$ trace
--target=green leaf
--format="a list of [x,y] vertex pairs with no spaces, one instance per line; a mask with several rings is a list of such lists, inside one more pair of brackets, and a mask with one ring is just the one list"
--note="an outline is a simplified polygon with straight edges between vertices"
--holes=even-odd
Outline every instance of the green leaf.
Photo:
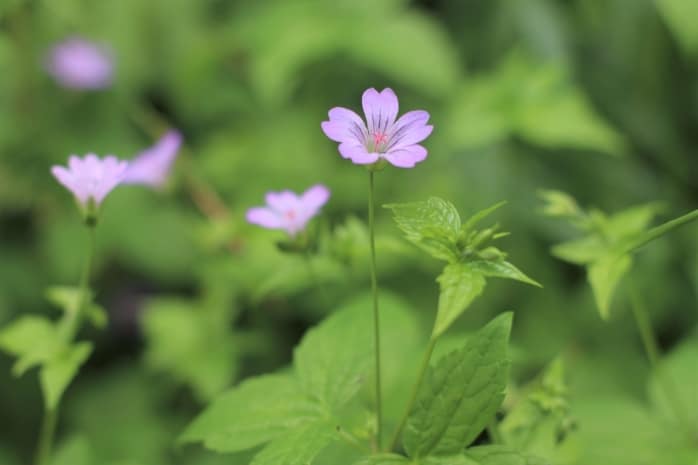
[[[83,297],[80,288],[68,286],[52,286],[46,289],[46,296],[47,300],[61,309],[68,315],[73,315],[77,313],[82,302]],[[94,326],[99,329],[103,329],[106,325],[107,321],[107,314],[105,309],[93,302],[94,294],[88,290],[88,293],[85,311],[87,317]]]
[[552,254],[558,258],[568,262],[580,265],[585,265],[594,261],[601,257],[606,253],[608,246],[596,235],[591,235],[580,239],[574,240],[562,243],[557,245],[552,248]]
[[438,337],[445,332],[460,315],[465,311],[475,298],[479,296],[484,289],[486,282],[483,274],[473,269],[466,263],[453,263],[446,266],[437,280],[440,286],[440,291],[437,314],[432,337]]
[[458,239],[461,227],[460,215],[451,203],[436,197],[432,197],[425,201],[401,204],[390,204],[383,207],[392,209],[395,221],[400,229],[405,233],[406,238],[436,258],[452,262],[458,259],[458,250],[455,244]]
[[478,223],[498,209],[506,204],[506,201],[502,201],[492,206],[482,210],[472,215],[463,225],[461,229],[462,233],[468,233]]
[[328,445],[336,438],[333,425],[325,421],[318,421],[295,429],[288,434],[274,440],[255,456],[250,465],[306,465],[311,464],[314,458]]
[[508,261],[501,259],[503,260],[480,260],[471,262],[468,264],[471,269],[482,274],[484,277],[494,277],[514,280],[529,284],[538,287],[542,287],[539,283],[525,275],[525,274]]
[[299,428],[315,421],[318,416],[318,410],[302,392],[297,382],[292,376],[285,374],[275,374],[248,379],[237,387],[223,394],[217,399],[201,414],[197,417],[179,439],[183,442],[203,442],[207,448],[220,452],[233,452],[248,449],[282,436],[290,429]]
[[145,355],[146,362],[152,369],[169,373],[178,381],[189,385],[200,400],[207,401],[230,385],[238,369],[238,361],[234,335],[230,331],[226,325],[218,324],[216,319],[212,318],[200,302],[166,298],[159,298],[149,302],[142,316],[142,326],[147,343]]
[[582,213],[575,199],[565,192],[554,190],[539,190],[538,193],[545,203],[542,212],[545,215],[553,217],[563,217],[576,218]]
[[396,465],[407,464],[411,463],[409,459],[401,455],[393,454],[379,454],[363,458],[357,462],[352,465]]
[[506,446],[496,445],[489,445],[487,446],[480,446],[471,448],[466,451],[466,456],[472,459],[479,465],[552,465],[552,463],[541,458],[514,450]]
[[369,298],[361,298],[354,301],[336,312],[317,326],[308,331],[294,353],[294,366],[302,387],[306,392],[330,411],[340,408],[357,393],[372,365],[374,349],[371,302]]
[[460,453],[468,444],[472,442],[494,416],[503,399],[508,378],[509,364],[507,357],[507,348],[512,319],[512,315],[508,313],[496,318],[468,339],[464,347],[446,356],[430,369],[421,389],[415,406],[408,419],[403,438],[405,448],[411,457],[419,458],[431,455],[452,455]]
[[657,0],[656,5],[659,11],[664,18],[667,24],[679,43],[687,54],[698,55],[698,30],[694,19],[698,18],[698,3],[691,0]]
[[588,269],[588,279],[592,288],[597,307],[603,319],[609,319],[611,301],[616,287],[622,277],[631,268],[632,260],[629,255],[610,255],[591,264]]
[[61,444],[50,463],[53,465],[91,465],[94,463],[89,442],[87,440],[84,436],[73,436]]
[[55,325],[46,318],[35,316],[26,316],[18,319],[5,327],[0,334],[0,348],[18,357],[13,369],[14,376],[20,376],[29,369],[48,360],[56,353],[64,348],[64,344]]
[[67,349],[54,354],[50,359],[43,364],[40,373],[40,381],[47,409],[52,410],[57,407],[64,392],[68,386],[77,374],[80,368],[92,352],[92,344],[88,342],[81,342]]

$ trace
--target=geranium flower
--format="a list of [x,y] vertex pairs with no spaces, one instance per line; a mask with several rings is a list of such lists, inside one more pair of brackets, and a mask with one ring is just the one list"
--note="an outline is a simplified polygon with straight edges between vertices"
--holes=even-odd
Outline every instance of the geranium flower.
[[73,89],[101,89],[109,86],[112,82],[113,68],[113,59],[109,52],[104,48],[98,45],[79,38],[71,38],[60,43],[53,47],[48,57],[47,70],[61,86]]
[[157,188],[162,186],[166,180],[172,165],[182,144],[182,137],[180,133],[174,130],[170,130],[162,136],[156,144],[137,155],[134,159],[130,161],[123,182],[127,184],[142,184]]
[[127,170],[128,163],[110,155],[101,159],[94,154],[89,154],[82,158],[73,155],[69,157],[67,168],[62,166],[53,166],[50,171],[60,183],[72,192],[82,207],[88,207],[91,200],[98,207],[109,192],[122,182]]
[[320,209],[328,200],[330,196],[329,188],[319,184],[310,188],[300,195],[288,190],[267,193],[265,198],[267,206],[263,207],[255,207],[248,210],[246,216],[248,222],[257,225],[270,229],[283,229],[293,236],[304,229],[308,221],[318,213]]
[[430,135],[434,127],[426,124],[430,116],[428,112],[420,110],[408,112],[396,120],[398,112],[398,99],[392,89],[388,88],[379,93],[373,87],[363,93],[362,104],[367,124],[353,111],[340,107],[332,108],[329,112],[329,121],[322,122],[321,126],[324,133],[331,139],[340,143],[338,148],[341,155],[356,164],[373,164],[383,158],[393,165],[402,168],[412,168],[427,157],[427,150],[419,144]]

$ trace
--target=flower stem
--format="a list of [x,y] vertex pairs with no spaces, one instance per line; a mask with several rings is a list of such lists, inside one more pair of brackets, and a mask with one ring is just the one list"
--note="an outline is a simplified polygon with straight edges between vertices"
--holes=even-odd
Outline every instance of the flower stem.
[[437,338],[432,337],[422,360],[421,366],[415,383],[413,386],[411,395],[399,424],[391,440],[389,451],[395,450],[402,431],[405,425],[416,400],[430,361],[434,349],[437,341]]
[[640,334],[645,352],[650,364],[651,369],[656,375],[663,391],[677,418],[681,423],[690,435],[690,423],[684,415],[685,411],[679,396],[677,386],[673,378],[668,371],[660,366],[660,358],[658,346],[651,324],[649,316],[645,306],[644,306],[637,290],[632,282],[629,283],[629,291],[632,311]]
[[47,465],[51,454],[53,439],[58,416],[57,412],[57,408],[46,410],[42,423],[36,455],[35,464],[38,465]]
[[369,230],[370,238],[371,265],[370,269],[372,294],[373,298],[374,330],[375,356],[375,384],[376,406],[377,425],[376,436],[376,444],[379,451],[381,447],[382,423],[381,379],[380,335],[379,324],[378,291],[376,263],[375,244],[374,209],[374,171],[369,171],[368,215]]

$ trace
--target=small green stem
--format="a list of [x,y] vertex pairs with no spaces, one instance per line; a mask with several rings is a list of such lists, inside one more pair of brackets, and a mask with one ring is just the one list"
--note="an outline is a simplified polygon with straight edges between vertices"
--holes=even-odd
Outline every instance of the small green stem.
[[662,224],[649,230],[646,234],[644,234],[639,238],[629,243],[623,248],[622,253],[629,253],[662,236],[670,231],[694,220],[698,219],[698,208],[686,214]]
[[368,217],[370,240],[371,264],[370,270],[373,301],[374,329],[375,357],[375,387],[377,426],[376,435],[376,443],[379,451],[381,447],[382,425],[381,379],[380,335],[379,324],[378,291],[376,262],[375,243],[374,212],[374,171],[369,171],[368,213]]
[[36,465],[47,465],[49,462],[57,420],[57,408],[45,412],[41,428],[35,462]]
[[659,350],[648,313],[640,298],[639,294],[631,281],[629,284],[629,291],[632,311],[640,334],[645,352],[650,364],[651,370],[655,373],[667,399],[675,413],[676,417],[682,424],[687,432],[690,434],[690,423],[684,414],[685,410],[682,405],[676,384],[668,371],[660,366],[660,357]]
[[437,338],[432,337],[422,360],[421,366],[419,370],[415,384],[413,386],[411,394],[405,410],[391,441],[389,451],[395,450],[402,431],[405,425],[416,400],[430,361],[434,349],[437,341]]

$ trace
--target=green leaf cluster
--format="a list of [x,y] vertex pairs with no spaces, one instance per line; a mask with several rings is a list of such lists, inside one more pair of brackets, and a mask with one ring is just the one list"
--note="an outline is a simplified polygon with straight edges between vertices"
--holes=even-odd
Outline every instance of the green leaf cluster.
[[497,224],[484,229],[477,229],[476,225],[505,203],[499,203],[476,213],[464,222],[453,204],[437,197],[432,197],[425,201],[402,204],[385,205],[393,211],[395,221],[408,240],[427,252],[433,257],[448,262],[443,271],[437,279],[440,286],[440,294],[437,315],[432,337],[436,338],[445,332],[457,318],[483,291],[488,277],[511,279],[537,286],[541,286],[507,260],[507,254],[491,244],[492,242],[509,234],[500,230]]

